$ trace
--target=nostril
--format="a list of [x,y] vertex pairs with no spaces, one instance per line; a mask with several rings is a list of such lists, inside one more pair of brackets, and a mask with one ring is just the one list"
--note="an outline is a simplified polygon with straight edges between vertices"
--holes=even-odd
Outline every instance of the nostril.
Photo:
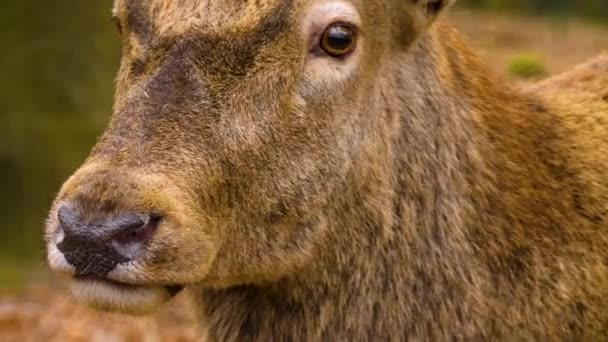
[[58,209],[57,216],[60,226],[63,231],[68,233],[72,230],[78,228],[78,220],[74,212],[71,208],[66,205],[63,205]]
[[116,243],[124,245],[138,243],[142,243],[148,240],[157,229],[162,218],[160,215],[156,215],[152,214],[144,218],[140,217],[136,220],[129,222],[125,222],[125,224],[121,225],[121,229],[116,232],[113,239]]
[[[59,225],[58,235],[65,235],[71,241],[90,241],[91,243],[102,244],[116,243],[120,245],[126,245],[145,242],[157,229],[162,219],[161,215],[156,214],[144,215],[128,212],[109,218],[92,221],[83,222],[73,209],[68,205],[62,205],[58,210],[57,214]],[[78,244],[75,243],[76,248]]]

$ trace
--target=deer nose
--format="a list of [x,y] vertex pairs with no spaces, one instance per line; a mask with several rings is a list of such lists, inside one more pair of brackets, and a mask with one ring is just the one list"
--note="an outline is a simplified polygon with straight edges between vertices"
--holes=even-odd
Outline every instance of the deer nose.
[[104,277],[120,264],[126,263],[137,257],[144,248],[145,244],[157,229],[161,219],[159,215],[144,215],[128,212],[110,216],[92,223],[83,221],[69,205],[62,205],[58,211],[59,231],[62,237],[56,246],[63,254],[66,259],[75,269],[75,276],[83,276]]

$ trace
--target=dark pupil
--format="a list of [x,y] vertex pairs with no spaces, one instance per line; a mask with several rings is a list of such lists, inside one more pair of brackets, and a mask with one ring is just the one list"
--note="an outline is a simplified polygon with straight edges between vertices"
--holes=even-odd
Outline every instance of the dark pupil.
[[350,31],[346,28],[342,26],[336,26],[331,28],[330,27],[326,40],[327,44],[333,49],[338,50],[346,50],[351,47],[352,41],[352,37]]

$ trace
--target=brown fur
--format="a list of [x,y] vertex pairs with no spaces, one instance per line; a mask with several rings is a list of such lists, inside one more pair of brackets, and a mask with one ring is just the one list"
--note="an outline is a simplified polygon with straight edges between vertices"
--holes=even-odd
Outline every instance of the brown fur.
[[[430,24],[435,14],[424,10],[425,0],[351,1],[361,15],[363,38],[352,77],[336,83],[315,82],[321,74],[307,64],[305,43],[296,24],[312,1],[261,1],[119,0],[115,12],[124,19],[127,14],[124,60],[118,79],[115,112],[112,123],[86,163],[64,186],[56,202],[77,201],[84,216],[127,209],[162,213],[166,218],[141,262],[137,278],[141,284],[186,284],[197,305],[202,335],[211,340],[473,340],[599,340],[608,338],[608,155],[608,56],[524,90],[506,84],[490,74],[447,23]],[[54,233],[56,204],[49,221],[49,237]]]

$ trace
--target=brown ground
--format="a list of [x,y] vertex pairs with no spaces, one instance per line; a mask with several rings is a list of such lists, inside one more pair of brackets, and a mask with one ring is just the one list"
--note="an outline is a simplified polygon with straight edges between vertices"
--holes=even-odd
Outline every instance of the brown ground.
[[192,310],[187,309],[189,306],[184,295],[179,296],[153,318],[135,318],[109,314],[100,314],[86,307],[76,304],[65,289],[46,286],[37,288],[30,288],[22,294],[5,296],[0,301],[0,341],[6,342],[37,341],[61,342],[66,341],[88,341],[111,342],[144,341],[148,342],[163,341],[193,341],[196,335],[193,322]]
[[[63,287],[59,285],[40,285],[57,283],[46,278],[38,277],[30,282],[39,285],[30,287],[19,294],[0,293],[0,341],[184,341],[192,341],[195,336],[191,311],[184,296],[179,297],[153,318],[132,318],[113,315],[100,315],[73,302]],[[464,32],[481,54],[496,71],[510,78],[515,78],[507,72],[508,62],[515,56],[522,52],[538,54],[544,58],[545,66],[550,73],[562,72],[608,49],[608,27],[596,27],[576,21],[557,21],[534,18],[517,18],[496,16],[492,14],[457,11],[452,14],[452,22]]]

